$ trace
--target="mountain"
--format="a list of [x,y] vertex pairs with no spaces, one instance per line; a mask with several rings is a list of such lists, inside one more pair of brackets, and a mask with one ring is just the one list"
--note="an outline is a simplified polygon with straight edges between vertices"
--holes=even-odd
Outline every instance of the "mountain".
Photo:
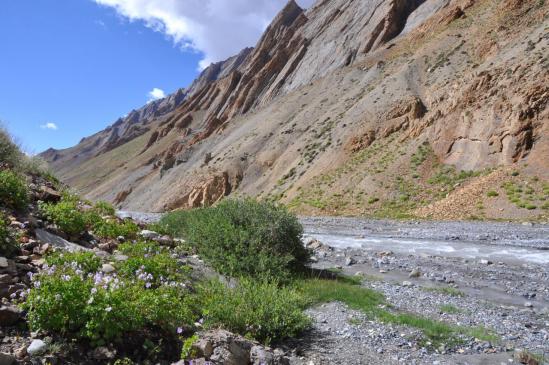
[[255,47],[205,70],[188,89],[182,89],[166,98],[146,105],[69,149],[45,151],[42,155],[62,180],[90,198],[108,200],[127,210],[160,211],[209,205],[229,195],[249,195],[279,201],[302,214],[343,214],[391,217],[474,218],[505,218],[546,217],[549,192],[549,111],[549,69],[547,25],[549,2],[520,0],[320,0],[306,12],[291,0],[274,19]]

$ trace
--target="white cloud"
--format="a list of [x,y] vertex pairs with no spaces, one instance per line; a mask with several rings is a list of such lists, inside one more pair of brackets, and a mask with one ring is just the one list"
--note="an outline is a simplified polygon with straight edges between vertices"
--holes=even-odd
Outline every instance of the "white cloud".
[[[263,31],[275,15],[289,0],[93,0],[99,4],[114,8],[118,14],[132,21],[143,21],[148,27],[167,35],[179,46],[200,52],[204,55],[199,67],[204,68],[213,62],[223,60],[237,53],[245,47],[255,45]],[[302,7],[311,6],[314,0],[297,0]]]
[[40,125],[40,129],[58,130],[58,126],[54,123],[52,122],[48,122],[42,125]]
[[149,98],[149,102],[164,98],[166,96],[165,92],[161,89],[157,88],[153,88],[148,94]]

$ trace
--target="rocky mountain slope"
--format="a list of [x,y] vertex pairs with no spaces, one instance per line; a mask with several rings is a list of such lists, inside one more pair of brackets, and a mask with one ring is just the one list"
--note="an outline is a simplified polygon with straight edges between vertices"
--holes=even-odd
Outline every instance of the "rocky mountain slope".
[[205,70],[190,88],[146,106],[68,150],[49,150],[41,154],[66,183],[93,199],[107,199],[128,210],[159,211],[208,205],[228,195],[250,195],[284,202],[297,212],[308,214],[359,214],[392,217],[418,216],[440,218],[510,218],[547,217],[549,193],[549,115],[547,104],[549,97],[549,3],[536,0],[321,0],[304,12],[293,0],[278,14],[255,47]]

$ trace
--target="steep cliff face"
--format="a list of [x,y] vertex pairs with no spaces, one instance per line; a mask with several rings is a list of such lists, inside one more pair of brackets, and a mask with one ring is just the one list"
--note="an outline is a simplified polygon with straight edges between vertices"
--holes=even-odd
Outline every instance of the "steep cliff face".
[[[532,1],[446,0],[321,0],[305,12],[291,0],[268,27],[257,45],[222,63],[210,66],[189,88],[132,113],[103,132],[83,140],[79,145],[65,151],[46,151],[43,155],[64,180],[94,198],[114,200],[124,209],[161,210],[208,205],[230,194],[244,194],[279,200],[304,213],[378,214],[390,202],[392,207],[410,213],[419,207],[459,193],[459,187],[478,177],[481,172],[451,175],[445,164],[460,170],[473,170],[512,165],[543,180],[549,177],[546,157],[549,153],[548,109],[547,4]],[[435,184],[451,182],[452,187]],[[504,213],[510,209],[502,201]]]

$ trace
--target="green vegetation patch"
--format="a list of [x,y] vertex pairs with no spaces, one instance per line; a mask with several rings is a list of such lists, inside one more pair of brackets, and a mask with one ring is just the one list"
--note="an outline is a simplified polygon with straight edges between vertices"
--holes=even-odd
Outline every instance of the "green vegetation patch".
[[266,344],[286,338],[296,336],[310,325],[310,320],[303,312],[305,301],[302,295],[290,287],[282,287],[276,282],[265,280],[257,280],[242,278],[234,288],[229,288],[218,281],[214,281],[204,284],[200,289],[201,305],[206,327],[211,328],[222,327],[230,331],[237,332]]
[[57,225],[63,231],[72,236],[78,236],[86,230],[91,230],[97,236],[101,238],[116,238],[120,236],[130,239],[135,238],[140,228],[131,220],[126,220],[120,223],[117,218],[113,217],[114,209],[110,204],[104,202],[100,202],[88,209],[83,209],[82,204],[78,197],[69,194],[65,194],[59,203],[44,203],[40,205],[40,209],[43,216],[49,221]]
[[481,329],[457,326],[407,313],[394,312],[387,309],[387,304],[383,295],[373,290],[361,287],[348,281],[336,280],[309,279],[298,282],[298,288],[308,300],[310,305],[314,304],[337,301],[341,302],[353,309],[361,311],[383,322],[413,327],[421,330],[434,347],[442,343],[449,344],[455,344],[461,342],[461,335],[488,340],[494,340],[495,336],[489,331]]
[[[130,275],[119,275],[115,272],[109,274],[98,271],[99,263],[91,252],[56,254],[45,259],[52,265],[46,267],[44,272],[32,277],[33,286],[23,305],[28,312],[28,321],[32,330],[54,331],[69,337],[88,339],[99,345],[111,340],[121,340],[125,334],[142,331],[153,326],[175,335],[177,327],[190,328],[197,319],[197,310],[189,292],[183,284],[160,279],[171,275],[168,270],[155,272],[154,275],[143,270],[134,272]],[[148,261],[155,261],[155,254],[143,258],[143,265],[148,268]],[[176,259],[172,258],[172,266],[177,265]]]
[[269,203],[246,200],[226,200],[213,207],[170,213],[163,217],[160,223],[164,230],[175,236],[183,237],[195,248],[199,254],[219,272],[236,277],[243,276],[262,277],[267,276],[280,279],[288,278],[294,273],[302,269],[309,259],[311,253],[305,249],[301,241],[303,230],[297,218],[282,207]]
[[465,293],[464,292],[452,287],[431,287],[433,288],[427,287],[422,288],[424,291],[435,292],[455,297],[464,297]]
[[0,211],[0,256],[6,257],[10,257],[14,255],[18,251],[18,247],[11,233],[7,223],[6,217]]
[[2,170],[0,173],[0,206],[18,210],[25,210],[29,202],[29,194],[25,179],[18,174],[10,170]]

